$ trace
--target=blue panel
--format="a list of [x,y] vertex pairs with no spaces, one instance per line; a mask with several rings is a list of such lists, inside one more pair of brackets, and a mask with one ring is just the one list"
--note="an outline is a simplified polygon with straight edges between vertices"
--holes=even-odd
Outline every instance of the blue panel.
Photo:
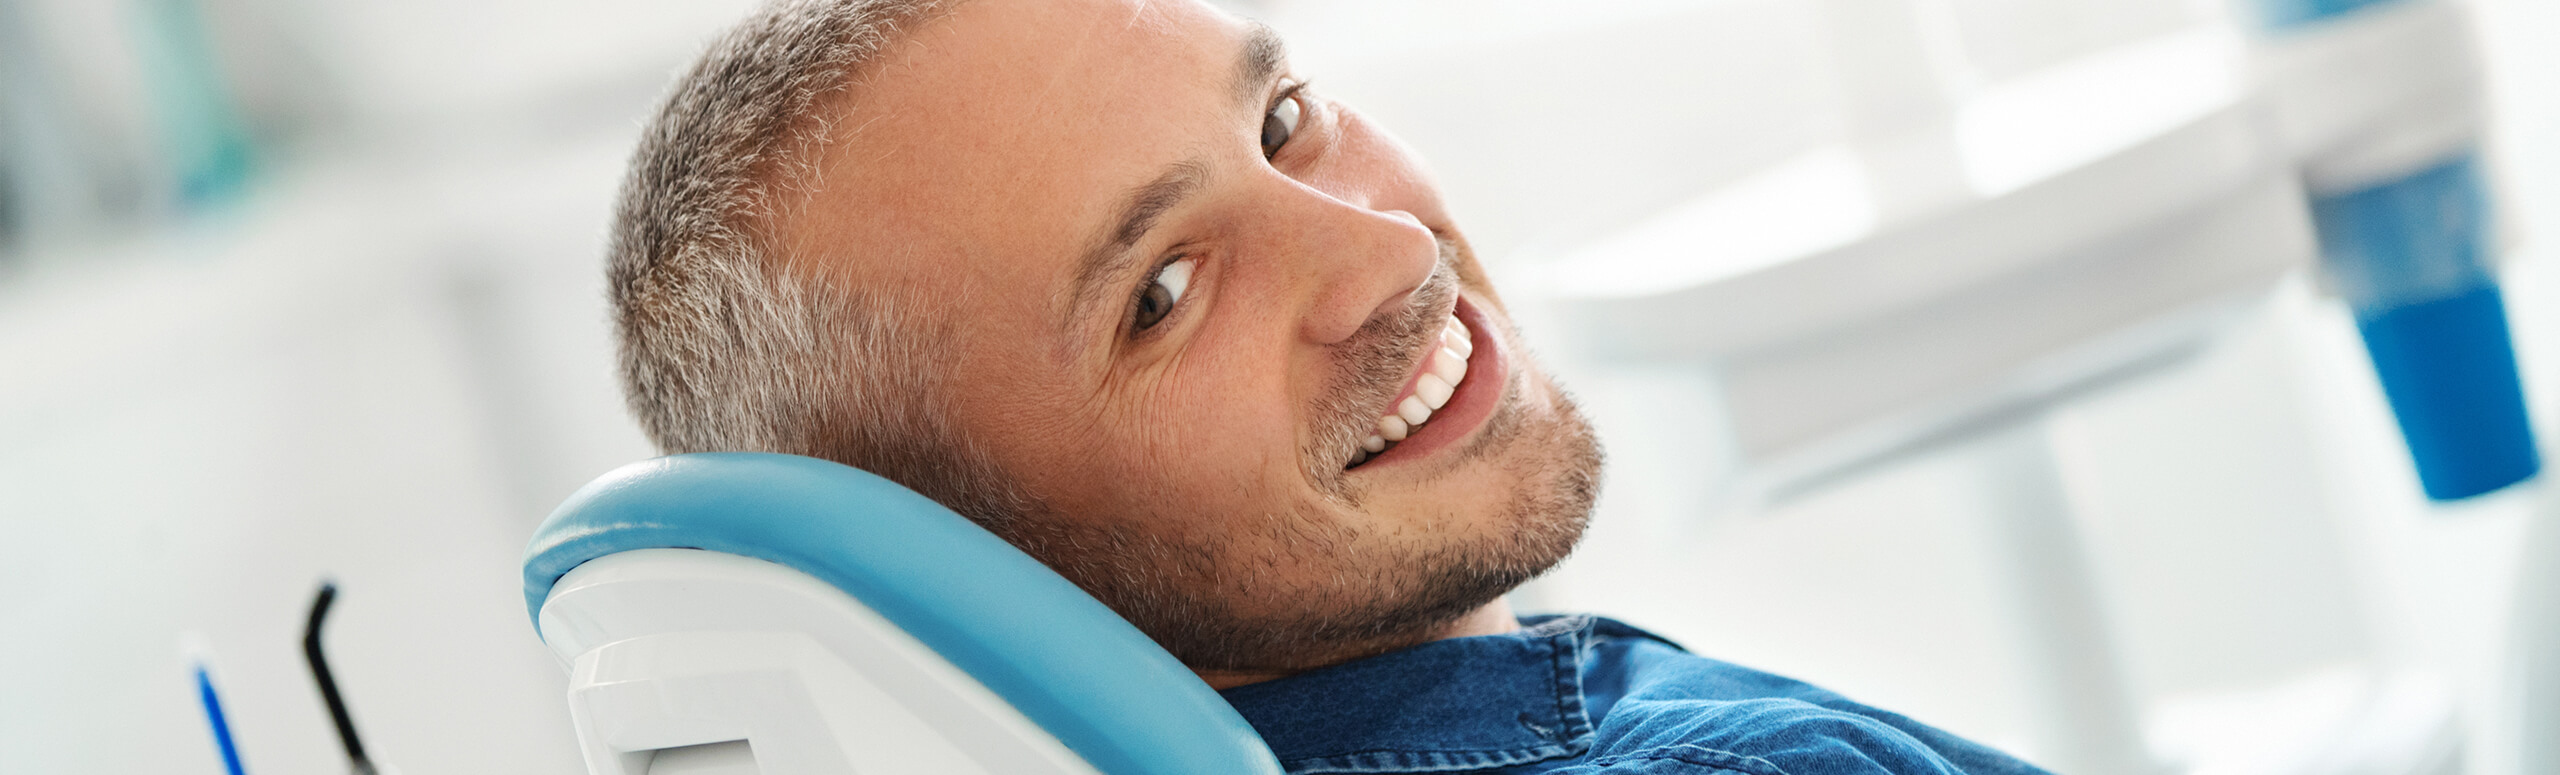
[[2340,296],[2361,314],[2455,296],[2495,282],[2489,245],[2490,225],[2486,188],[2469,153],[2431,167],[2351,191],[2317,195],[2310,204],[2324,269]]
[[2436,166],[2358,190],[2316,198],[2311,204],[2325,271],[2354,312],[2429,498],[2450,501],[2492,491],[2533,476],[2540,466],[2522,396],[2502,301],[2492,270],[2488,241],[2491,229],[2484,186],[2471,156],[2466,154]]
[[2248,4],[2254,7],[2261,24],[2270,30],[2283,31],[2334,18],[2366,8],[2404,2],[2415,2],[2419,0],[2253,0]]
[[821,459],[762,453],[703,453],[654,459],[619,468],[575,493],[537,531],[524,566],[526,603],[535,616],[557,580],[579,564],[604,555],[645,548],[695,548],[754,557],[798,569],[846,591],[976,678],[1097,768],[1113,775],[1282,772],[1257,735],[1221,698],[1144,634],[1039,562],[942,506],[875,475]]
[[2522,398],[2500,291],[2494,286],[2484,286],[2451,298],[2397,307],[2358,322],[2415,463],[2425,492],[2432,500],[2454,500],[2490,492],[2536,475],[2540,464]]

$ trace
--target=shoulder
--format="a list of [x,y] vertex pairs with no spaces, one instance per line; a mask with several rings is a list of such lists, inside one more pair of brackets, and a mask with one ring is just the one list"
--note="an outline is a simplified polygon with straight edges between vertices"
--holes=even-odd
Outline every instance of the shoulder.
[[1766,698],[1743,700],[1630,700],[1622,703],[1598,726],[1591,749],[1578,766],[1558,773],[1740,773],[1746,775],[1956,775],[1961,772],[1919,739],[1878,719],[1821,707],[1796,699]]
[[1594,726],[1590,751],[1561,773],[1805,775],[1896,774],[2032,775],[2041,769],[1895,713],[1860,704],[1811,684],[1691,654],[1658,636],[1606,619],[1595,623],[1582,666],[1583,690]]

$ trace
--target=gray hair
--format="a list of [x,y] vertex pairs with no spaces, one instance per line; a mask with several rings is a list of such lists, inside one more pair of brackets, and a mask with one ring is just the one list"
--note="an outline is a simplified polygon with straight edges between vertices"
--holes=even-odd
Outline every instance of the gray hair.
[[621,193],[607,264],[612,319],[620,341],[620,374],[631,411],[661,452],[768,451],[819,457],[871,470],[991,526],[1027,511],[1029,499],[949,422],[945,372],[930,350],[941,331],[919,324],[920,299],[883,290],[835,287],[808,257],[769,243],[772,221],[815,186],[819,156],[844,90],[908,28],[925,23],[957,0],[782,0],[769,4],[718,39],[675,87],[641,138]]

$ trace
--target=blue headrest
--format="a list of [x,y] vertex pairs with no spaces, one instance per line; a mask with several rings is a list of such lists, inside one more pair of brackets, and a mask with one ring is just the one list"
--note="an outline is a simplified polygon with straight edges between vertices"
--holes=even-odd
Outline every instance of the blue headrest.
[[696,548],[757,558],[797,569],[847,592],[978,680],[1100,770],[1111,774],[1280,773],[1258,735],[1211,689],[1133,626],[1037,561],[944,507],[888,480],[854,468],[813,458],[765,453],[703,453],[657,458],[616,469],[576,492],[537,529],[524,565],[526,603],[535,617],[559,578],[587,560],[635,549]]

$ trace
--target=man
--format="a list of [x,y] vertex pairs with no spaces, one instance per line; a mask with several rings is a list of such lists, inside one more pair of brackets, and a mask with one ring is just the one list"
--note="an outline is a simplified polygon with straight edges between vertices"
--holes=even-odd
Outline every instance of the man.
[[1700,658],[1624,624],[1586,617],[1516,618],[1501,596],[1569,553],[1592,506],[1600,456],[1583,419],[1527,354],[1420,163],[1378,127],[1305,85],[1270,31],[1188,0],[800,0],[769,7],[721,40],[681,83],[642,141],[626,188],[608,271],[630,403],[665,451],[765,450],[825,457],[877,472],[949,505],[1038,557],[1129,619],[1231,700],[1293,772],[2033,772],[2003,755],[1805,685]]

